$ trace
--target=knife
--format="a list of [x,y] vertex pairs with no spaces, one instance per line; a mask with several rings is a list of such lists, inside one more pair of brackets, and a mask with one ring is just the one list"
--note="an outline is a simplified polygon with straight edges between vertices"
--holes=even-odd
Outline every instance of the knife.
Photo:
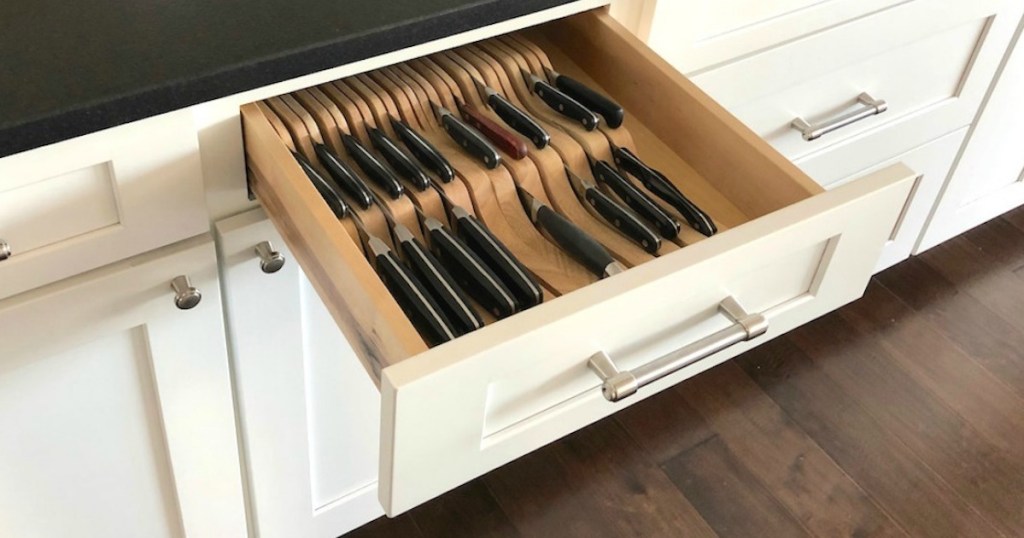
[[523,141],[472,107],[457,100],[457,107],[466,123],[477,130],[493,143],[497,148],[516,160],[521,160],[527,155],[528,149]]
[[299,165],[321,196],[324,201],[338,219],[342,219],[349,214],[349,208],[347,204],[334,188],[320,174],[309,162],[305,157],[295,151],[291,153]]
[[543,290],[530,273],[519,261],[483,224],[458,205],[452,207],[451,213],[455,221],[456,232],[475,253],[493,270],[512,293],[519,305],[521,311],[540,304],[543,300]]
[[373,156],[354,136],[342,133],[342,141],[347,151],[363,172],[388,193],[392,199],[398,199],[404,192],[404,188],[392,172]]
[[661,240],[656,233],[652,231],[635,215],[622,207],[591,183],[573,173],[569,168],[565,167],[566,174],[578,197],[585,200],[602,218],[624,235],[641,246],[646,251],[652,254],[657,253],[661,244]]
[[473,80],[481,94],[485,103],[511,128],[531,140],[537,149],[543,149],[550,141],[550,134],[530,116],[507,100],[499,93],[474,77]]
[[506,287],[480,257],[470,250],[439,221],[428,216],[423,222],[430,237],[430,244],[434,252],[462,288],[496,318],[504,318],[516,312],[518,305],[510,290]]
[[625,115],[624,109],[618,104],[606,96],[570,77],[561,74],[551,69],[544,68],[549,79],[554,81],[555,86],[560,90],[586,107],[602,116],[605,120],[605,124],[614,129],[622,125]]
[[717,228],[709,215],[694,204],[679,191],[664,175],[648,166],[627,148],[613,147],[613,156],[616,164],[624,171],[638,178],[645,187],[657,196],[671,205],[686,219],[690,226],[702,234],[709,237],[717,233]]
[[385,134],[378,129],[369,126],[367,130],[373,145],[384,157],[394,170],[421,191],[429,188],[429,181],[420,167],[408,156]]
[[451,138],[473,156],[481,160],[488,169],[494,169],[500,164],[501,158],[497,151],[486,138],[477,131],[460,120],[446,108],[431,102],[432,107],[438,120]]
[[596,129],[600,121],[599,117],[579,102],[530,72],[523,70],[522,72],[528,87],[533,92],[551,108],[563,115],[582,124],[585,129],[589,131]]
[[681,229],[679,222],[674,219],[660,206],[619,173],[608,163],[600,160],[591,160],[591,169],[595,179],[605,185],[646,221],[654,225],[662,236],[669,239],[677,237]]
[[410,151],[422,164],[430,169],[445,183],[451,182],[455,177],[455,173],[450,164],[440,151],[404,122],[391,117],[390,121],[395,131]]
[[315,144],[314,149],[320,161],[337,184],[354,199],[363,209],[367,209],[372,203],[371,195],[366,187],[351,168],[337,157],[329,148],[322,144]]
[[519,197],[531,220],[554,242],[567,253],[594,274],[602,278],[608,277],[626,270],[604,247],[583,230],[517,185]]

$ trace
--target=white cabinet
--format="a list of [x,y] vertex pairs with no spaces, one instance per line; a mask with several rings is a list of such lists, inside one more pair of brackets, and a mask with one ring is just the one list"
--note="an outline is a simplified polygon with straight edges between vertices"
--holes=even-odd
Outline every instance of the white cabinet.
[[[377,475],[380,395],[360,365],[351,348],[263,211],[257,210],[218,223],[228,322],[251,503],[254,534],[264,538],[334,537],[382,515],[376,488]],[[265,275],[254,251],[257,244],[267,240],[287,259],[282,269]]]
[[[150,537],[179,536],[225,538],[246,536],[246,524],[214,247],[208,235],[0,302],[0,503],[0,535],[23,538],[56,536],[105,537]],[[178,275],[187,275],[203,296],[199,304],[190,310],[178,310],[170,283]]]
[[1023,22],[1015,37],[1015,45],[1008,54],[1001,73],[995,83],[950,179],[944,189],[917,250],[922,251],[1024,203],[1024,76],[1024,49],[1019,40]]

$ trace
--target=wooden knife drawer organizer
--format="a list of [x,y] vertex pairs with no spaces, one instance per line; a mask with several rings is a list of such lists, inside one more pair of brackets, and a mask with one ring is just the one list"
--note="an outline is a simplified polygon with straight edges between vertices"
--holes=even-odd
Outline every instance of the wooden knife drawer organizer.
[[[330,118],[280,118],[282,103],[299,108],[310,93],[297,92],[274,101],[244,105],[242,114],[251,187],[382,393],[379,493],[386,513],[395,515],[861,296],[883,245],[892,234],[914,182],[913,173],[899,164],[827,193],[600,9],[541,25],[519,33],[546,53],[555,70],[581,80],[614,99],[626,109],[626,122],[608,135],[631,144],[641,159],[663,172],[719,225],[719,233],[706,238],[685,226],[677,245],[667,241],[656,257],[606,244],[629,269],[600,281],[570,264],[545,268],[540,261],[519,257],[549,290],[545,302],[435,347],[427,347],[364,256],[353,225],[335,217],[292,156],[291,151],[310,152],[302,131],[325,130],[312,140],[336,147],[337,135],[315,125]],[[432,138],[460,174],[456,182],[479,182],[459,199],[485,221],[504,215],[509,222],[491,228],[500,239],[536,246],[537,231],[515,226],[518,203],[510,175],[525,183],[520,162],[490,173],[468,164],[442,134]],[[689,353],[687,365],[648,378],[636,393],[612,402],[596,366],[612,363],[622,372]],[[595,157],[608,159],[609,146],[600,132],[584,133],[558,142],[563,150],[545,149],[525,161],[563,163],[587,173],[584,144]],[[390,89],[394,108],[362,111],[368,117],[389,112],[425,123],[432,120],[427,104],[412,102],[421,92]],[[340,85],[389,93],[380,71],[347,78]],[[514,38],[500,36],[454,52],[464,60],[481,51],[499,51]],[[761,325],[747,337],[722,341],[745,325],[734,318],[737,304]],[[572,190],[536,188],[558,209],[570,206]],[[517,83],[487,74],[485,61],[477,66],[488,85],[504,88]],[[472,82],[450,82],[471,100]],[[426,212],[439,211],[426,196],[420,202]],[[321,96],[338,88],[322,85],[311,95]],[[453,56],[441,53],[429,56],[439,65]]]

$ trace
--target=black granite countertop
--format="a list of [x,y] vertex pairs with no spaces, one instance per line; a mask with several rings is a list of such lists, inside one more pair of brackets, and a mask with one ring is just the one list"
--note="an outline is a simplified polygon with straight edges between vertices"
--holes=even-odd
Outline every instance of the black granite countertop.
[[151,116],[425,42],[566,3],[572,0],[174,0],[0,0],[0,157]]

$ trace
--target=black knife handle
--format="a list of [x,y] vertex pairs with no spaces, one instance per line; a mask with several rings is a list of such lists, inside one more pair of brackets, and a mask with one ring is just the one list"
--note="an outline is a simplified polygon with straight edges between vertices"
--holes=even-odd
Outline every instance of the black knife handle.
[[429,219],[425,224],[429,231],[431,248],[455,279],[476,301],[497,318],[504,318],[516,312],[519,307],[511,292],[478,255],[468,248],[438,221]]
[[430,169],[445,183],[451,182],[455,177],[455,173],[450,164],[440,151],[403,121],[392,118],[391,123],[399,137],[410,151],[422,164]]
[[347,164],[339,159],[329,148],[322,144],[316,144],[314,148],[320,161],[337,184],[354,199],[363,209],[367,209],[372,203],[372,196],[365,184]]
[[539,228],[545,232],[559,247],[597,276],[601,277],[610,276],[613,264],[617,263],[604,247],[583,230],[561,215],[546,205],[540,205],[535,212],[534,219]]
[[348,214],[349,208],[338,192],[316,171],[306,158],[300,154],[292,152],[294,157],[306,175],[337,218],[342,219]]
[[451,210],[456,221],[456,232],[475,253],[493,270],[512,293],[522,311],[537,305],[543,301],[543,290],[530,273],[508,249],[478,220],[460,207],[455,207]]
[[578,101],[567,95],[553,86],[541,80],[534,80],[533,90],[549,107],[563,115],[581,124],[588,132],[596,129],[600,121],[598,116]]
[[399,198],[404,192],[404,188],[392,172],[379,161],[353,136],[346,134],[342,134],[342,141],[347,151],[363,172],[388,193],[394,199]]
[[380,152],[395,171],[410,182],[420,191],[427,189],[430,185],[429,180],[417,164],[408,156],[385,134],[379,130],[371,127],[368,131],[373,146]]
[[375,268],[385,285],[419,333],[430,346],[453,340],[456,336],[455,332],[435,301],[431,298],[424,286],[414,274],[400,262],[394,252],[388,250],[375,256]]
[[494,169],[500,164],[501,158],[498,152],[485,137],[451,114],[446,114],[441,117],[442,126],[452,139],[469,153],[480,160],[487,169]]
[[452,324],[458,335],[466,334],[483,327],[483,321],[474,309],[465,293],[442,265],[408,229],[399,224],[395,227],[394,231],[404,258],[417,276],[430,292]]
[[550,134],[532,118],[520,109],[506,100],[502,95],[492,94],[488,98],[488,104],[501,119],[510,127],[533,142],[537,149],[543,149],[550,141]]
[[669,239],[677,237],[681,229],[681,225],[660,206],[641,191],[627,179],[619,174],[612,166],[603,161],[596,161],[591,168],[596,179],[603,184],[608,186],[624,203],[648,222],[654,225],[662,236]]
[[590,187],[584,192],[585,199],[594,209],[601,216],[621,233],[638,244],[648,253],[655,254],[659,250],[661,243],[660,237],[643,223],[638,217],[619,205],[605,194],[594,187]]
[[625,114],[624,110],[620,105],[604,95],[576,80],[567,76],[559,74],[554,81],[557,88],[586,107],[602,116],[609,127],[617,128],[623,124]]
[[613,154],[616,164],[626,172],[638,178],[647,189],[676,209],[687,221],[689,225],[702,234],[709,237],[717,232],[717,228],[710,216],[687,198],[666,178],[659,172],[649,167],[628,149],[619,147],[614,149]]

